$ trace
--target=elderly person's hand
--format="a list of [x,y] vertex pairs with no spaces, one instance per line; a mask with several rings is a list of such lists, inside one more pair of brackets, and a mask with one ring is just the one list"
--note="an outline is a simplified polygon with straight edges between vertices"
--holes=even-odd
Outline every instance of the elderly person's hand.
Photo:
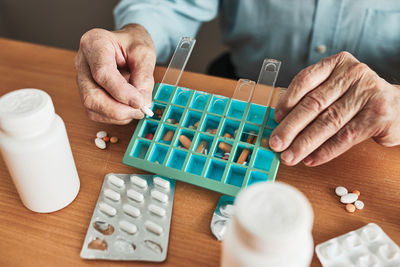
[[135,119],[141,119],[144,115],[140,108],[145,107],[150,107],[152,99],[152,91],[154,84],[153,72],[156,60],[156,52],[151,38],[147,32],[142,26],[130,24],[118,31],[111,32],[101,29],[94,29],[89,31],[82,36],[78,53],[75,60],[75,64],[77,71],[77,81],[83,103],[84,106],[90,119],[101,122],[116,124],[126,124]]
[[281,161],[287,165],[294,165],[302,161],[307,166],[316,166],[327,162],[348,150],[353,146],[371,137],[378,143],[384,146],[394,146],[400,144],[400,87],[389,83],[381,78],[365,64],[361,63],[349,53],[341,52],[304,69],[294,78],[287,91],[281,98],[275,110],[275,120],[280,123],[271,135],[269,144],[272,149],[281,153]]

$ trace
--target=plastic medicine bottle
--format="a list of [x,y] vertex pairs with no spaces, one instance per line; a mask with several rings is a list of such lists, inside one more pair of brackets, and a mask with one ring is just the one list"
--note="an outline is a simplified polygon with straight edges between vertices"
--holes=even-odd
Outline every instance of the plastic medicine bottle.
[[55,112],[52,100],[46,92],[36,89],[20,89],[3,95],[0,99],[0,150],[16,188],[23,203],[28,209],[37,212],[52,212],[63,208],[72,202],[77,195],[80,187],[80,183],[67,135],[66,129],[63,121]]
[[313,214],[311,206],[303,194],[296,189],[286,184],[281,183],[261,182],[250,186],[244,190],[240,192],[234,203],[235,211],[233,216],[228,224],[223,244],[221,266],[226,267],[262,267],[302,267],[309,266],[313,253],[313,241],[311,232],[313,220]]

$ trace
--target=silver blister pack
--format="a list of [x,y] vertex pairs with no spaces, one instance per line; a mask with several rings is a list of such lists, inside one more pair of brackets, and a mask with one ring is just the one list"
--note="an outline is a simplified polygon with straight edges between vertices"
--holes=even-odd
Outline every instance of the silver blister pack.
[[110,173],[105,176],[102,188],[92,216],[81,252],[81,258],[88,259],[127,260],[161,262],[166,260],[175,186],[175,181],[170,179],[154,175],[131,174],[116,174]]
[[213,215],[210,227],[213,234],[217,239],[217,240],[221,241],[223,240],[227,225],[234,212],[234,197],[224,195],[222,196],[221,196],[214,212]]

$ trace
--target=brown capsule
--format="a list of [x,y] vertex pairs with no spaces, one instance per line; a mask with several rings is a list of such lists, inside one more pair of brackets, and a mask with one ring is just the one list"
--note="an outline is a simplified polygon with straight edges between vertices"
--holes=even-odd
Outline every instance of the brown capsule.
[[110,142],[114,144],[118,142],[119,141],[118,137],[114,136],[110,138]]
[[252,144],[253,142],[254,136],[255,138],[255,133],[254,131],[250,131],[250,133],[248,133],[248,136],[246,142]]
[[191,141],[188,137],[184,135],[180,135],[179,137],[179,141],[180,141],[184,148],[189,149],[191,145],[192,142]]
[[220,142],[218,146],[222,151],[230,153],[232,148],[233,147],[229,144],[224,142]]
[[197,147],[196,152],[199,153],[204,153],[206,150],[209,144],[207,141],[203,140],[202,140]]
[[268,148],[268,139],[265,137],[261,139],[261,146],[267,148]]
[[242,164],[246,161],[248,156],[250,152],[250,150],[246,148],[241,152],[241,153],[237,161],[238,164]]
[[164,135],[162,140],[164,141],[168,141],[168,142],[172,140],[174,132],[175,131],[170,130],[168,131],[164,134]]
[[223,137],[228,138],[232,138],[232,135],[227,132],[223,135]]

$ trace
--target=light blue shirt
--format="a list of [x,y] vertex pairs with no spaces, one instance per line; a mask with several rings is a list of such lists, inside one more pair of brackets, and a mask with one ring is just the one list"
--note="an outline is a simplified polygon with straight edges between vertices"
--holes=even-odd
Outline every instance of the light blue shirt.
[[224,42],[230,47],[231,57],[238,77],[256,80],[264,58],[273,58],[283,61],[278,80],[278,86],[287,86],[296,74],[305,67],[318,61],[323,58],[341,51],[348,51],[368,65],[384,78],[391,82],[400,82],[400,0],[394,0],[220,0],[122,0],[114,10],[117,29],[132,22],[145,27],[153,39],[157,53],[158,62],[163,63],[170,57],[181,36],[195,37],[202,22],[212,20],[220,12]]

